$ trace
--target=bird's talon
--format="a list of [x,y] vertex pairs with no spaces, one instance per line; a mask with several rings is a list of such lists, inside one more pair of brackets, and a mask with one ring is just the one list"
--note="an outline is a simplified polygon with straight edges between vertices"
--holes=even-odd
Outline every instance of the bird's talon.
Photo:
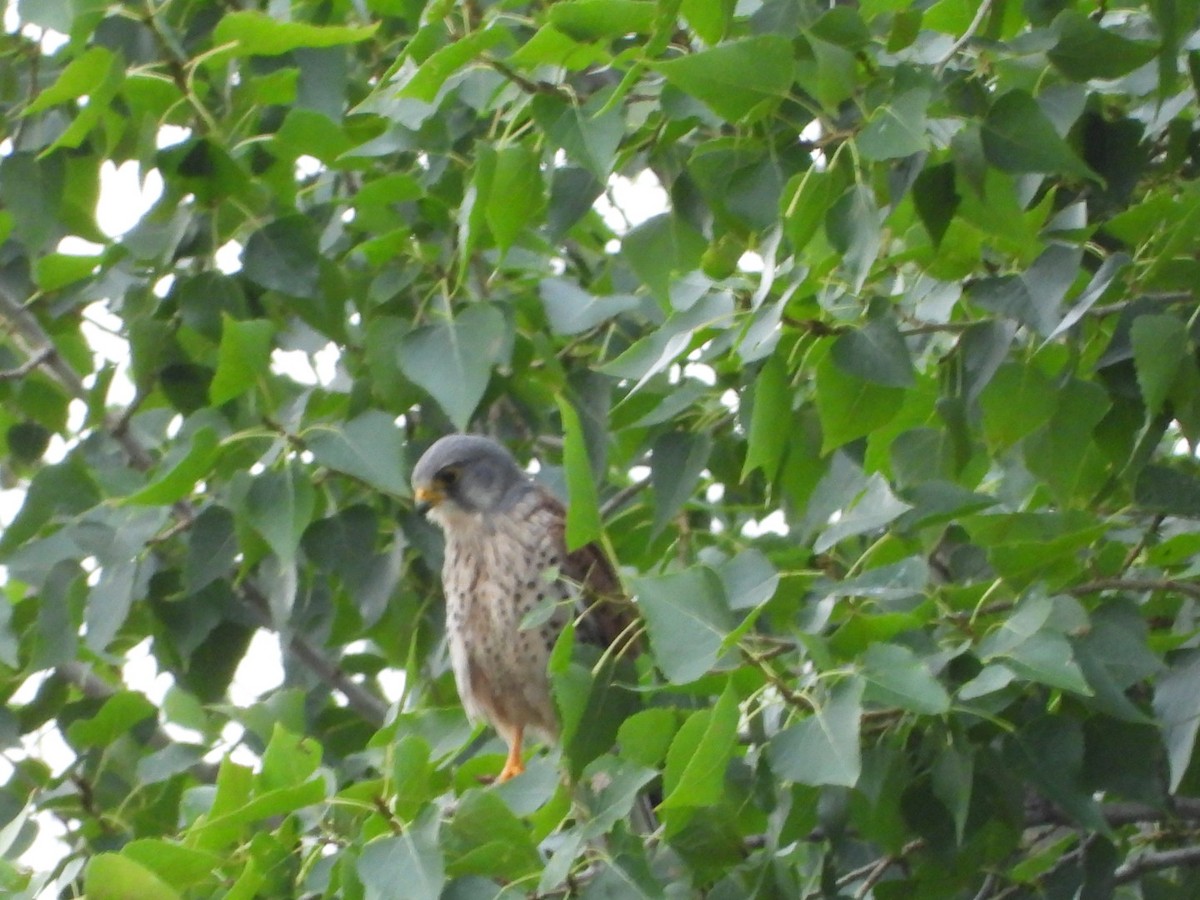
[[510,759],[495,780],[498,783],[503,783],[523,773],[525,770],[523,763],[519,761],[514,762]]

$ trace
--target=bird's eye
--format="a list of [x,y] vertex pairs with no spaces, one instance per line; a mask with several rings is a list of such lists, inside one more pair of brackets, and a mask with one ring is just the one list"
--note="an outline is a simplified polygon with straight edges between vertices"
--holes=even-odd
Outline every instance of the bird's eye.
[[447,487],[453,486],[457,482],[459,475],[458,470],[453,468],[442,469],[437,475],[436,479],[442,486]]

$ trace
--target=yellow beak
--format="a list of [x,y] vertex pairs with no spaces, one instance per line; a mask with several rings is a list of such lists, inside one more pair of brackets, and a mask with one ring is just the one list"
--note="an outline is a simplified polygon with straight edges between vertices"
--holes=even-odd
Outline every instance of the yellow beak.
[[417,512],[424,514],[444,500],[445,496],[440,490],[434,487],[420,487],[415,490],[416,506]]

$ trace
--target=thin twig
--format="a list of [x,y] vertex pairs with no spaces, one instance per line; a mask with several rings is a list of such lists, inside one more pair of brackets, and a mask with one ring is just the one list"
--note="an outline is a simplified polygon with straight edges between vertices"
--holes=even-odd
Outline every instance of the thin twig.
[[939,74],[949,62],[974,36],[980,27],[991,6],[991,0],[984,0],[980,4],[973,19],[964,32],[951,46],[947,52],[934,68]]
[[1078,596],[1105,591],[1170,591],[1185,594],[1194,599],[1200,599],[1200,583],[1170,579],[1150,579],[1104,578],[1094,580],[1069,588],[1064,592],[1074,596]]
[[31,356],[22,364],[14,368],[6,370],[0,370],[0,381],[18,380],[23,378],[51,357],[55,352],[52,348],[44,347]]

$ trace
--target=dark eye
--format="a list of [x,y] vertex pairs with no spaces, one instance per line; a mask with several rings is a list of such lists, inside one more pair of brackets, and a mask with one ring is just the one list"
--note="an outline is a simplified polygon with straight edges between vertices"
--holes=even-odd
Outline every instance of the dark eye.
[[435,480],[444,487],[451,487],[456,483],[459,477],[459,471],[454,468],[447,468],[442,470],[436,475]]

